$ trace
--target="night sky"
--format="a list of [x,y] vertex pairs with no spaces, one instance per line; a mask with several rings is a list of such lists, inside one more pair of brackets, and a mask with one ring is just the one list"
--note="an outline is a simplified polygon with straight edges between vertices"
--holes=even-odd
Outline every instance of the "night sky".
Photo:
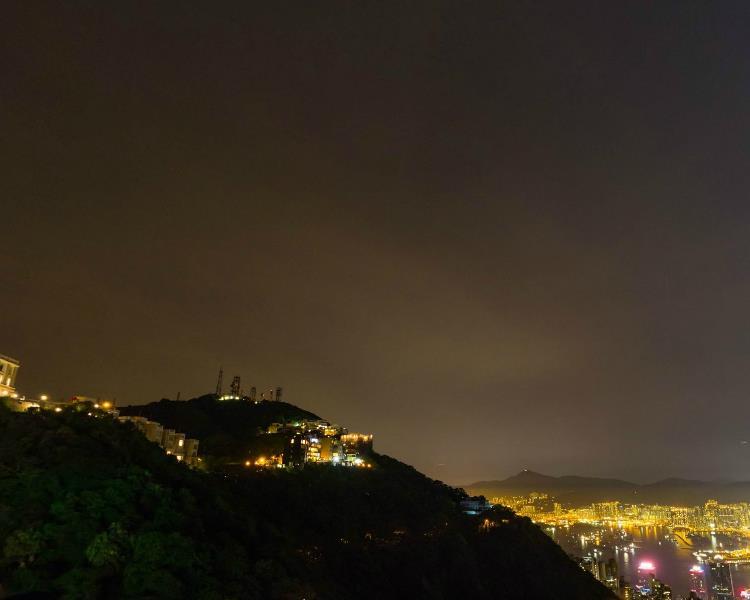
[[0,352],[20,358],[19,392],[114,397],[122,404],[211,393],[219,367],[260,389],[283,385],[285,399],[342,425],[375,434],[375,447],[451,484],[505,477],[525,467],[551,474],[615,476],[644,481],[668,476],[750,478],[750,369],[750,5],[746,2],[196,2],[4,2],[0,31],[2,276]]

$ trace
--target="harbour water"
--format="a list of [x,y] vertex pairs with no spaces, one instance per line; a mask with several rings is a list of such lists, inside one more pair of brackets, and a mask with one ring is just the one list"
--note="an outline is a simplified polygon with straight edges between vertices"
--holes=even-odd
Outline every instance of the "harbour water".
[[[568,527],[546,527],[546,531],[566,552],[578,557],[589,555],[605,561],[612,557],[617,561],[619,574],[632,584],[636,584],[638,577],[638,566],[642,563],[653,563],[655,576],[672,588],[674,597],[687,596],[690,589],[690,569],[699,562],[694,552],[704,551],[710,556],[729,550],[746,547],[749,540],[722,535],[693,536],[681,531],[675,532],[663,527],[627,527],[621,528],[579,524]],[[731,570],[735,597],[740,598],[743,591],[750,588],[750,565],[731,565]]]

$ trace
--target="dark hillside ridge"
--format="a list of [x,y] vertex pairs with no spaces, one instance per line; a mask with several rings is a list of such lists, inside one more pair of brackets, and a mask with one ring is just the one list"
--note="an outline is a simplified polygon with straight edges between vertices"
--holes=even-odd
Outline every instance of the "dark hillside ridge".
[[566,503],[574,505],[582,505],[594,502],[618,500],[629,503],[650,503],[698,505],[709,499],[716,499],[722,502],[746,502],[750,497],[750,482],[708,482],[677,478],[669,478],[648,484],[639,484],[617,479],[573,476],[554,477],[525,470],[503,480],[477,482],[464,486],[468,492],[490,498],[503,496],[526,495],[532,492],[548,493]]
[[12,413],[0,408],[0,549],[0,588],[5,593],[47,593],[50,597],[134,599],[139,598],[347,599],[416,598],[440,600],[452,598],[535,600],[602,600],[615,597],[578,566],[534,524],[500,507],[477,517],[464,515],[457,504],[467,494],[429,478],[392,458],[375,454],[377,466],[367,470],[315,464],[296,469],[250,469],[234,474],[192,471],[149,441],[132,426],[99,413],[93,418],[77,412]]
[[222,456],[226,460],[240,460],[246,456],[249,449],[258,443],[258,438],[273,422],[289,422],[321,419],[317,415],[284,402],[272,401],[260,401],[256,403],[248,401],[220,401],[212,394],[185,401],[163,400],[144,405],[137,405],[122,407],[119,412],[124,416],[143,416],[168,428],[183,432],[200,441],[200,455]]

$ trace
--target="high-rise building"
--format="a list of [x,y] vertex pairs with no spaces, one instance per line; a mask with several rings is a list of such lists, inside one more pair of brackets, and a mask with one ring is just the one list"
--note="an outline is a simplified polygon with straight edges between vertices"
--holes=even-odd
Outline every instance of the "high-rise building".
[[616,592],[619,590],[618,566],[616,561],[614,558],[610,558],[607,562],[600,561],[601,563],[599,569],[601,575],[600,579],[607,587]]
[[286,443],[283,454],[283,465],[291,467],[295,467],[304,465],[306,457],[306,451],[307,441],[305,435],[301,433],[296,433],[289,437]]
[[717,559],[708,563],[708,577],[710,600],[733,600],[734,596],[730,565],[722,560]]
[[0,355],[0,396],[10,396],[15,394],[15,382],[18,370],[20,367],[20,362],[17,360],[8,356]]
[[624,577],[620,577],[619,585],[620,593],[622,600],[633,600],[636,598],[635,594],[636,592],[630,584],[625,581]]
[[650,598],[653,598],[653,600],[672,600],[672,591],[670,587],[659,580],[655,578],[652,582],[652,589]]
[[166,453],[173,456],[179,461],[191,466],[197,465],[200,461],[198,457],[198,449],[199,441],[192,438],[187,438],[186,434],[177,432],[173,429],[165,428],[157,422],[151,421],[142,416],[121,416],[118,421],[131,423],[150,441],[156,443],[163,448]]
[[690,589],[689,591],[693,593],[694,597],[701,600],[705,600],[706,596],[706,589],[703,566],[695,565],[689,570],[690,584]]
[[704,508],[703,513],[704,517],[705,525],[713,531],[716,528],[718,512],[718,501],[714,499],[710,499],[704,503]]
[[598,520],[618,520],[620,506],[618,502],[602,502],[592,504],[592,508],[595,516]]
[[199,440],[192,438],[185,439],[184,454],[184,462],[191,466],[198,464],[198,452]]
[[652,583],[655,578],[655,566],[653,562],[649,561],[642,561],[639,565],[637,571],[637,580],[636,587],[642,595],[646,595],[650,593],[652,588]]

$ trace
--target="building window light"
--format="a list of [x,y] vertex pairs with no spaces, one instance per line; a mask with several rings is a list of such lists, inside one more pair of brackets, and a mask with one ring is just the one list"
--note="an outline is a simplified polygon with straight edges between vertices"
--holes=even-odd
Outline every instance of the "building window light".
[[183,447],[184,443],[184,440],[182,439],[181,438],[178,442],[178,446],[181,447]]

